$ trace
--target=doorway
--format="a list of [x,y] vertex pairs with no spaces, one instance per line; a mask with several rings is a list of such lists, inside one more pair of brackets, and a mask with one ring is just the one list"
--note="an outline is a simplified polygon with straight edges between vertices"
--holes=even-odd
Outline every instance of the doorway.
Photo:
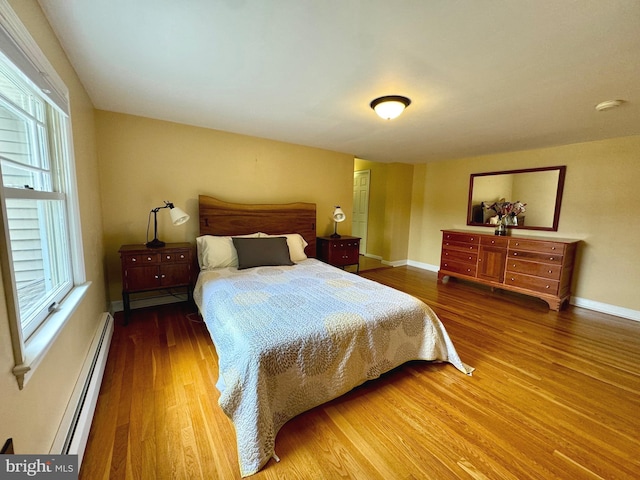
[[354,171],[353,196],[352,234],[353,235],[361,238],[360,243],[360,254],[365,255],[367,251],[368,212],[371,170]]

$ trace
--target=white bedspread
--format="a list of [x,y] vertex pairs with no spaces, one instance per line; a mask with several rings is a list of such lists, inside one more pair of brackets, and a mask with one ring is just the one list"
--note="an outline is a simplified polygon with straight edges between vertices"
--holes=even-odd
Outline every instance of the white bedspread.
[[219,359],[219,376],[217,387],[221,394],[219,404],[235,425],[241,475],[246,476],[256,473],[273,456],[276,433],[288,420],[305,411],[330,400],[410,360],[447,361],[466,374],[473,370],[462,363],[444,327],[430,308],[412,296],[327,265],[314,259],[307,259],[294,266],[254,268],[240,271],[233,267],[200,272],[194,296],[214,342]]

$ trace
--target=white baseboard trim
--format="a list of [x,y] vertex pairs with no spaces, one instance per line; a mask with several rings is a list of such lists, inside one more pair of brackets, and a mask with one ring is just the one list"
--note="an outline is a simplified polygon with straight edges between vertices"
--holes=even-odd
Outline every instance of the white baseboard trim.
[[640,321],[640,311],[618,306],[595,301],[583,298],[571,296],[570,303],[575,306],[619,317],[636,321]]
[[[640,311],[618,306],[595,301],[583,298],[572,296],[569,301],[570,304],[579,307],[619,317],[636,321],[640,321]],[[433,265],[410,260],[406,263],[411,266],[437,273],[439,270],[439,265]]]
[[[150,297],[130,301],[130,305],[132,310],[134,309],[182,302],[187,301],[188,299],[186,294],[178,294],[176,295],[166,295]],[[112,301],[110,305],[111,312],[118,312],[124,310],[122,299],[117,301]]]
[[407,265],[407,259],[403,260],[395,261],[392,262],[387,260],[384,260],[382,256],[369,254],[365,253],[363,256],[374,259],[379,261],[384,265],[392,266],[394,267]]
[[390,261],[383,260],[380,262],[384,265],[388,265],[394,267],[402,266],[407,265],[407,260],[405,259],[406,260]]
[[439,270],[439,266],[425,263],[408,260],[407,265],[437,273]]

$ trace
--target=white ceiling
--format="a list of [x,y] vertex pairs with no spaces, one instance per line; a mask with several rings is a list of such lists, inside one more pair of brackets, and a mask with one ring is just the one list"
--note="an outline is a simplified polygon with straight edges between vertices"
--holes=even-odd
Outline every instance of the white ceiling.
[[[640,134],[640,1],[634,0],[189,0],[39,0],[96,108],[340,151],[373,161],[417,163]],[[390,121],[380,120],[368,106],[375,97],[392,94],[408,96],[413,102],[401,117]],[[627,102],[617,109],[599,112],[593,108],[598,102],[620,98]]]

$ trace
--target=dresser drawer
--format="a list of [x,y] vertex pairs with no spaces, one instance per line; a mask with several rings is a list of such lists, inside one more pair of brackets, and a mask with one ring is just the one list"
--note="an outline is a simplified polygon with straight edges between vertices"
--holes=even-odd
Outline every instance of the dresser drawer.
[[559,282],[554,280],[508,272],[505,276],[505,284],[516,287],[551,295],[557,295],[559,288]]
[[475,265],[477,261],[477,253],[474,251],[464,251],[448,249],[443,249],[442,253],[441,262],[449,261],[453,261],[461,263],[467,263],[471,265]]
[[477,269],[476,263],[472,264],[447,260],[443,260],[441,263],[441,270],[445,270],[447,271],[461,274],[475,277]]
[[478,244],[480,235],[476,235],[467,233],[457,232],[443,232],[443,243],[450,242],[468,244]]
[[544,264],[520,260],[515,260],[511,257],[507,263],[507,273],[520,273],[544,278],[554,280],[559,280],[561,276],[562,266],[555,264]]
[[509,241],[509,248],[513,250],[522,250],[552,254],[559,255],[563,255],[565,250],[566,245],[562,243],[546,241],[510,238]]
[[472,244],[453,241],[447,241],[449,240],[443,242],[443,249],[452,250],[457,250],[465,252],[477,252],[479,247],[479,243]]
[[506,248],[508,244],[509,239],[504,237],[496,236],[485,236],[480,237],[480,245],[485,246],[490,246],[501,247]]
[[560,265],[563,263],[563,256],[559,254],[540,253],[536,252],[520,250],[515,250],[509,249],[508,254],[508,260],[519,259],[528,260],[533,262],[537,262]]

